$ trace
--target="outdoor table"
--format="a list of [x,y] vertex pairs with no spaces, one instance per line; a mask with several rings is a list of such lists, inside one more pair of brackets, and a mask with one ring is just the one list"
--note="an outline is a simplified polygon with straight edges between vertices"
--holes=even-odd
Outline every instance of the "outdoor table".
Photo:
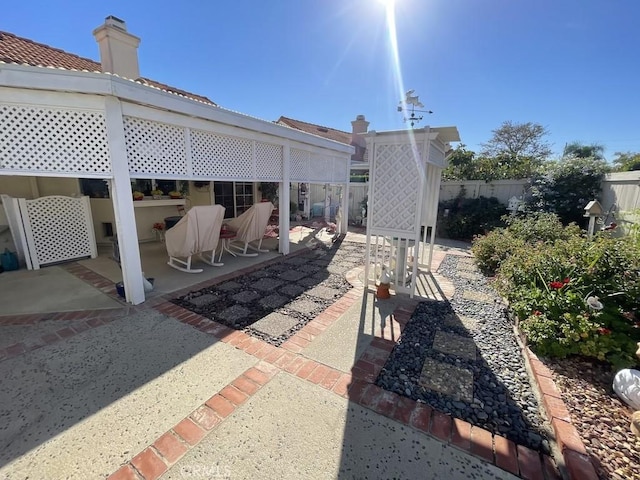
[[223,252],[226,251],[235,257],[237,255],[228,247],[232,239],[236,238],[236,232],[227,228],[224,224],[220,231],[221,247],[218,262],[220,262]]

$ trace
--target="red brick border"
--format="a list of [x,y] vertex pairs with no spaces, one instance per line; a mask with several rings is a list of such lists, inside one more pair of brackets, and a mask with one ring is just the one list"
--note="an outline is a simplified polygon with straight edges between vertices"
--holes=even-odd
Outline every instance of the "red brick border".
[[547,417],[550,421],[556,437],[556,442],[563,456],[567,473],[570,479],[581,480],[598,480],[598,476],[587,452],[583,442],[572,423],[570,415],[553,380],[552,373],[529,347],[524,347],[526,360],[538,389],[541,402]]

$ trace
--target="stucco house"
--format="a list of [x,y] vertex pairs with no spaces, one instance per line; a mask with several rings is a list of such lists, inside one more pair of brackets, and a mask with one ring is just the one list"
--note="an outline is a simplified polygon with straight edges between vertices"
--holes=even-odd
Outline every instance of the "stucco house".
[[[289,253],[289,186],[292,182],[340,185],[348,189],[350,160],[356,149],[344,143],[224,109],[207,98],[140,76],[136,51],[141,40],[128,32],[124,21],[109,16],[93,33],[100,50],[100,63],[6,32],[0,32],[0,192],[4,205],[24,199],[0,224],[9,225],[19,253],[37,258],[37,266],[72,258],[92,250],[85,243],[104,242],[117,233],[127,301],[137,305],[145,300],[138,242],[152,234],[152,223],[172,214],[187,200],[167,197],[169,190],[188,191],[191,205],[222,203],[233,217],[261,198],[260,182],[279,183],[280,233],[279,252]],[[70,203],[59,198],[90,197],[87,209],[77,208],[77,218],[69,219]],[[147,194],[142,201],[133,202],[132,189]],[[152,190],[161,190],[160,199],[152,197]],[[64,210],[66,222],[58,221]],[[24,222],[29,228],[18,228]]]

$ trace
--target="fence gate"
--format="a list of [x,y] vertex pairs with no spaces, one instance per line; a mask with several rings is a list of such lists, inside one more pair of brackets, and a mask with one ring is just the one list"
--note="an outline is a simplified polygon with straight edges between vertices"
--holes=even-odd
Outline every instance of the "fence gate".
[[46,196],[34,200],[18,199],[26,248],[25,256],[28,257],[27,266],[32,269],[38,269],[42,266],[60,262],[89,257],[93,258],[97,257],[97,250],[89,199],[87,196],[78,198],[63,196]]

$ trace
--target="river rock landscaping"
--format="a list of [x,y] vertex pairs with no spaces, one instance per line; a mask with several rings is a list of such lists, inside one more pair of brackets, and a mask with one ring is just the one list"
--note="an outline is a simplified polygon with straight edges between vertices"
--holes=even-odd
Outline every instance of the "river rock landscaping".
[[437,272],[447,278],[455,285],[455,296],[448,302],[427,301],[419,304],[377,380],[377,384],[383,388],[428,404],[439,410],[539,451],[549,453],[550,447],[546,427],[530,383],[521,351],[505,306],[499,297],[475,268],[470,258],[451,255],[446,255]]

